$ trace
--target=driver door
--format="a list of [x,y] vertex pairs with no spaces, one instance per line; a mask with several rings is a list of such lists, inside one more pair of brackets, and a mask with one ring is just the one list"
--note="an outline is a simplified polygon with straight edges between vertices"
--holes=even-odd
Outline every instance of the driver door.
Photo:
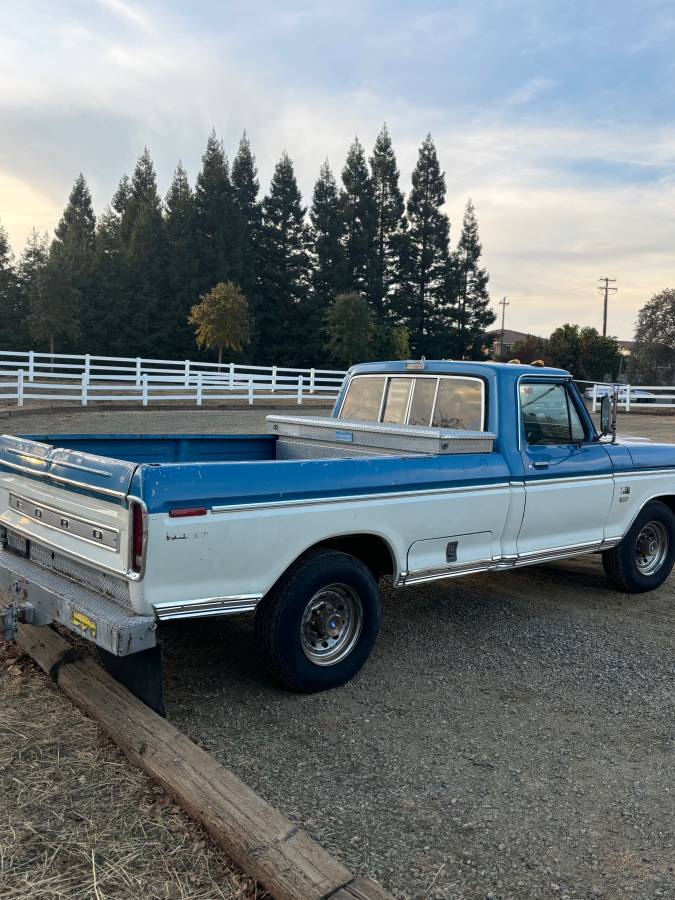
[[602,444],[595,441],[576,404],[580,402],[570,391],[567,382],[532,378],[519,383],[520,447],[525,479],[525,511],[517,543],[519,555],[536,557],[552,550],[561,551],[601,543],[613,496],[613,470],[609,456]]

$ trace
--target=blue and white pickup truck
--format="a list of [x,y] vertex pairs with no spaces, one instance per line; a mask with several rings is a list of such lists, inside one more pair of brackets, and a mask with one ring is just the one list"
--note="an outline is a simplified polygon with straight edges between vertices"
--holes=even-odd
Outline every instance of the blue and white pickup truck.
[[568,372],[524,365],[423,360],[359,365],[349,371],[330,417],[269,416],[269,435],[61,435],[5,436],[0,439],[0,584],[10,601],[1,616],[5,635],[14,636],[17,622],[60,623],[100,646],[107,667],[152,702],[153,662],[158,659],[157,624],[165,620],[255,612],[256,639],[268,667],[286,686],[312,692],[343,684],[364,665],[375,643],[380,617],[379,581],[384,578],[399,587],[491,570],[505,570],[583,553],[600,552],[609,581],[621,590],[638,592],[656,589],[670,574],[675,555],[675,445],[614,440],[608,422],[609,397],[603,400],[604,433],[599,435]]

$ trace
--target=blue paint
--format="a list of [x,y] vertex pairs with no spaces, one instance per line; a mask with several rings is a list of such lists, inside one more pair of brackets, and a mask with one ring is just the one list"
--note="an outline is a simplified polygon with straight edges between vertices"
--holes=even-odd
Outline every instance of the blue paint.
[[630,455],[635,469],[640,470],[671,468],[675,467],[675,446],[670,444],[654,443],[628,443],[623,445]]
[[446,456],[394,457],[317,460],[263,461],[180,464],[161,466],[142,466],[137,469],[132,485],[132,493],[144,500],[150,512],[166,512],[173,506],[214,506],[265,503],[320,498],[400,492],[503,483],[509,480],[509,469],[500,453],[487,453]]

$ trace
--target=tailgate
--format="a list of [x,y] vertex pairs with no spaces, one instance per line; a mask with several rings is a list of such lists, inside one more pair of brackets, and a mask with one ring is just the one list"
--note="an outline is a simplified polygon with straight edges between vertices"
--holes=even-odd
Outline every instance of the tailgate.
[[137,464],[54,447],[48,444],[5,435],[0,438],[0,522],[9,532],[47,549],[51,549],[109,572],[124,575],[128,570],[130,561],[129,538],[129,515],[126,499]]

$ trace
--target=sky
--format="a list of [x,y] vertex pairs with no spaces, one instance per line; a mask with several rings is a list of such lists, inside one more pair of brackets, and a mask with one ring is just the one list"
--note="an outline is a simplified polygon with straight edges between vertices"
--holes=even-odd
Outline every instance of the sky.
[[245,129],[256,153],[263,190],[283,149],[292,156],[306,204],[324,158],[339,172],[356,133],[368,151],[386,120],[397,152],[403,189],[407,191],[421,140],[431,131],[446,178],[452,245],[456,243],[467,198],[476,206],[494,309],[507,296],[506,328],[545,335],[564,321],[602,327],[602,300],[596,289],[601,276],[615,277],[619,291],[610,297],[608,333],[630,340],[639,308],[653,293],[675,285],[675,3],[671,0],[560,0],[474,0],[470,2],[317,0],[271,2],[95,0],[27,0],[23,4],[0,0],[0,220],[19,254],[32,227],[53,232],[76,175],[82,171],[90,184],[97,212],[104,210],[122,173],[130,173],[145,145],[150,149],[164,194],[179,158],[194,181],[209,131],[214,127],[231,157]]

